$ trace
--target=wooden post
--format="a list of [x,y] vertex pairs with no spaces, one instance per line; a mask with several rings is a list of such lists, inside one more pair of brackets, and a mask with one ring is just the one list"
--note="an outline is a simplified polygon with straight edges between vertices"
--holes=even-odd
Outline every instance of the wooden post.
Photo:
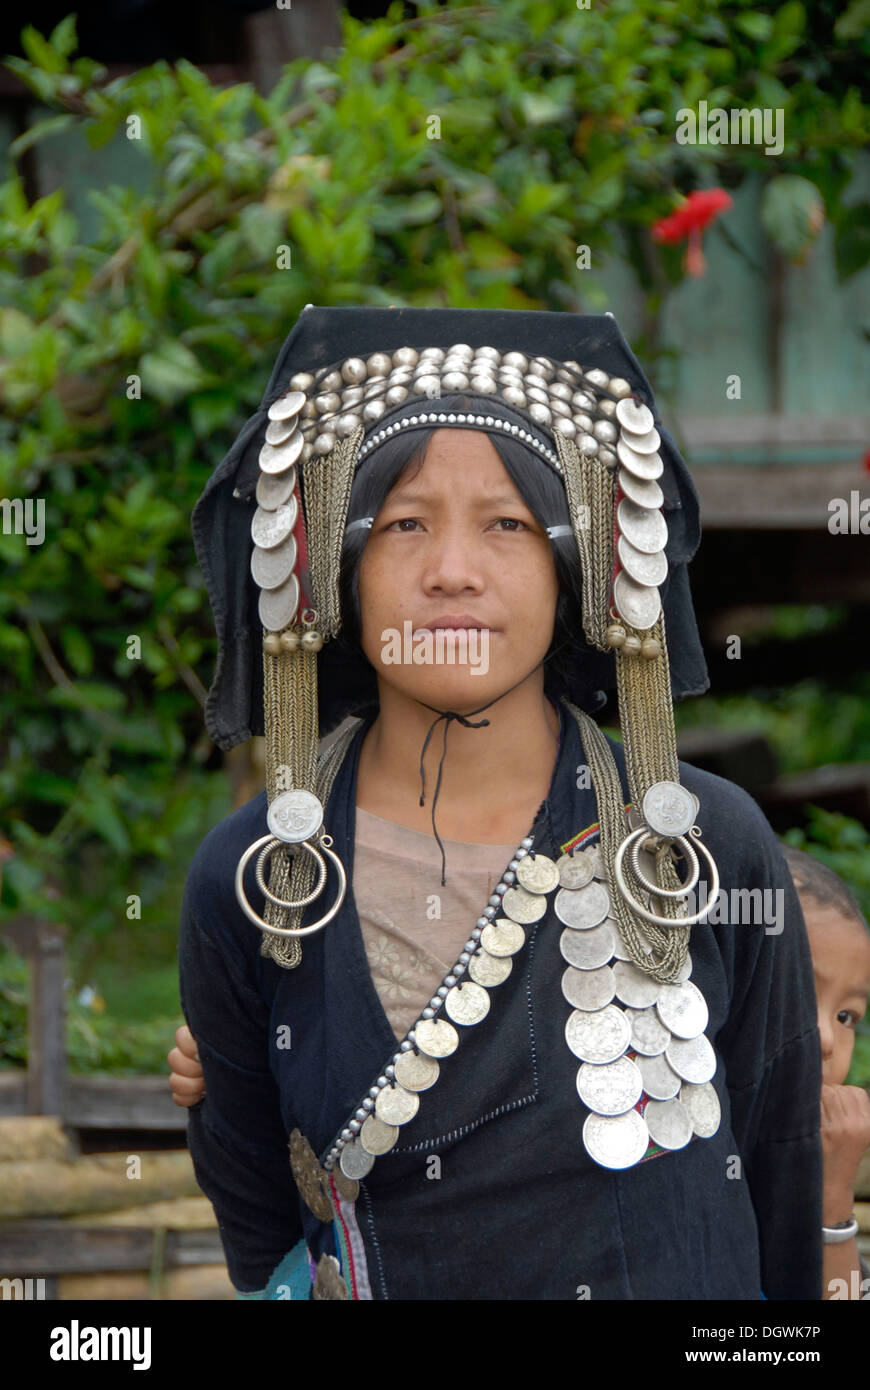
[[3,926],[3,932],[18,952],[27,957],[30,976],[30,994],[28,1010],[28,1064],[26,1106],[28,1114],[61,1116],[64,1112],[66,1085],[66,1044],[65,1027],[66,927],[25,918]]

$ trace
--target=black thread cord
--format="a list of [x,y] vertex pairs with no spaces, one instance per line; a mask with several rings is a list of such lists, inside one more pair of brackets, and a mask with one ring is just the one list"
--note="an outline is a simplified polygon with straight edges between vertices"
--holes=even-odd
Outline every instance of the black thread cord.
[[451,721],[455,720],[469,728],[489,727],[490,721],[486,719],[473,723],[470,716],[481,712],[503,698],[518,686],[528,679],[528,674],[499,696],[475,710],[471,711],[468,717],[453,711],[438,711],[437,707],[429,706],[426,702],[417,701],[439,715],[431,725],[425,737],[421,751],[420,764],[421,787],[420,806],[425,805],[425,778],[424,757],[432,734],[438,722],[445,719],[443,745],[432,805],[432,826],[435,837],[441,851],[442,861],[441,886],[446,886],[446,859],[444,847],[435,824],[435,810],[442,780],[442,772],[446,751],[448,729]]

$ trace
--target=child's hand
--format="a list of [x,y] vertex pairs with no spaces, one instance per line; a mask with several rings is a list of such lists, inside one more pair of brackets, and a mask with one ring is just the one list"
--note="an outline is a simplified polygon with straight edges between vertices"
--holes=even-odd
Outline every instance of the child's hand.
[[176,1045],[166,1056],[172,1070],[169,1079],[174,1101],[177,1105],[189,1107],[197,1103],[205,1093],[202,1068],[200,1063],[195,1039],[187,1025],[183,1025],[175,1032]]
[[859,1163],[870,1142],[870,1097],[861,1087],[823,1085],[821,1096],[821,1133],[824,1167],[823,1222],[828,1226],[848,1220],[852,1215],[855,1182]]

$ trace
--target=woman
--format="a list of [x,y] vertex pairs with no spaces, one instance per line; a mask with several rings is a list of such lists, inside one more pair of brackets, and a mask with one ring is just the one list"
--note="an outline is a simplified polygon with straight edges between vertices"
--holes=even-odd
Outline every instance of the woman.
[[[261,730],[267,735],[267,792],[222,822],[203,842],[188,876],[181,935],[182,1004],[201,1056],[207,1095],[191,1112],[190,1143],[199,1182],[216,1207],[232,1280],[241,1296],[282,1297],[287,1254],[305,1242],[315,1298],[818,1298],[821,1218],[816,1025],[807,943],[793,888],[772,833],[752,800],[724,781],[676,763],[670,697],[703,689],[704,674],[683,570],[697,542],[696,500],[682,460],[652,419],[650,388],[613,321],[552,314],[308,309],[284,349],[263,404],[199,501],[193,527],[218,623],[221,657],[205,716],[221,747]],[[625,748],[604,738],[588,716],[616,676]],[[724,903],[777,902],[775,918],[704,912]],[[251,640],[263,633],[262,695]],[[247,530],[257,468],[253,559]]]

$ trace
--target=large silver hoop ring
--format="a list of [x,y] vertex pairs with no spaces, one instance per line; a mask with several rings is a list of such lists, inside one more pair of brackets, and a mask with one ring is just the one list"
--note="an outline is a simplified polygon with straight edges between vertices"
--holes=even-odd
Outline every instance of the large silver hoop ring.
[[[323,835],[317,846],[334,864],[339,880],[339,888],[335,903],[322,918],[308,926],[296,929],[271,926],[254,911],[247,899],[244,888],[244,872],[250,860],[270,842],[280,845],[284,843],[268,833],[253,843],[240,858],[235,874],[235,889],[238,902],[247,917],[253,924],[266,933],[285,938],[294,938],[312,934],[326,926],[337,914],[345,898],[347,885],[345,869],[338,855],[331,849],[332,841],[331,836]],[[296,906],[286,902],[286,906]]]
[[700,867],[698,858],[692,846],[687,840],[680,848],[690,867],[689,878],[677,889],[666,889],[658,885],[645,874],[638,862],[641,842],[639,838],[633,845],[630,859],[632,872],[639,883],[646,891],[664,899],[677,900],[685,896],[696,887],[700,876]]
[[[701,909],[694,914],[675,918],[664,917],[649,911],[633,897],[627,885],[622,867],[625,854],[636,839],[650,835],[649,829],[644,826],[630,834],[620,845],[614,860],[614,873],[620,892],[630,908],[645,920],[655,925],[670,928],[693,925],[701,920],[707,913],[719,895],[719,875],[715,861],[709,851],[700,839],[700,831],[695,827],[689,832],[695,842],[695,846],[703,855],[710,869],[711,885],[707,901]],[[677,841],[685,841],[687,837],[676,837]]]
[[326,882],[327,870],[325,861],[321,853],[308,841],[299,842],[299,847],[308,851],[316,861],[318,866],[318,879],[312,891],[305,897],[291,902],[281,898],[271,891],[265,882],[264,867],[269,856],[282,844],[288,844],[279,839],[277,844],[269,844],[261,852],[255,864],[255,877],[258,886],[266,898],[280,907],[303,907],[308,905],[320,895]]

